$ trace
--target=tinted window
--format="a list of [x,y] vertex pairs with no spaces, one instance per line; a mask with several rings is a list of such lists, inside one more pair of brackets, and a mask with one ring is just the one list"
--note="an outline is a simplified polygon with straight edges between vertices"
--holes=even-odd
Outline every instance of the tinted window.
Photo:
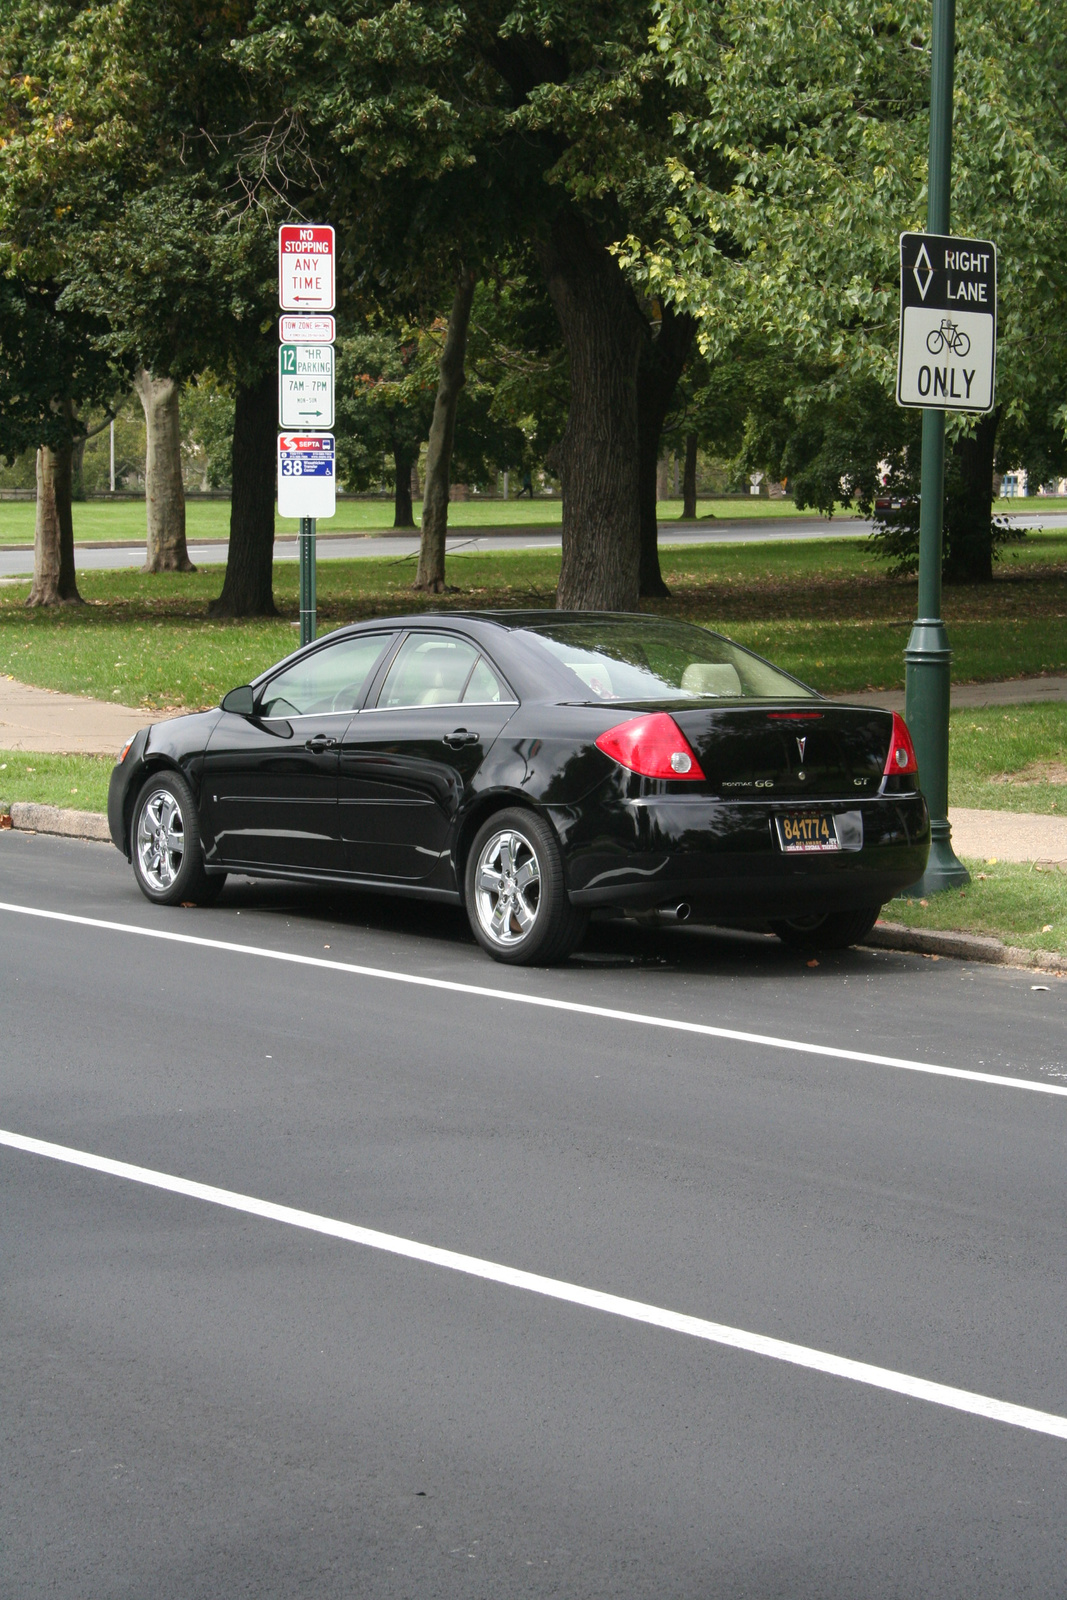
[[574,675],[575,699],[634,700],[764,697],[810,698],[813,692],[732,642],[693,625],[634,621],[601,620],[579,623],[550,624],[531,630],[543,646]]
[[463,703],[495,703],[512,698],[484,657],[481,657],[475,666],[463,695]]
[[391,635],[378,634],[349,637],[327,645],[295,663],[272,679],[264,692],[261,704],[261,715],[278,717],[356,710],[371,671]]
[[460,703],[479,653],[468,641],[446,634],[417,633],[409,636],[401,646],[391,666],[378,699],[378,708],[391,708]]

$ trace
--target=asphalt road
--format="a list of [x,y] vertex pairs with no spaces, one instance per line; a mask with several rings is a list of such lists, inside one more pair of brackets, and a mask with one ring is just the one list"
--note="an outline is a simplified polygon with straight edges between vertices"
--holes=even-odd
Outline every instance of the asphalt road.
[[[860,518],[808,519],[772,518],[660,526],[661,547],[735,543],[752,543],[844,537],[860,537],[869,534],[873,524]],[[367,558],[404,560],[417,556],[419,536],[382,535],[374,537],[324,537],[317,542],[318,561]],[[560,532],[515,529],[509,531],[461,529],[448,537],[448,556],[504,549],[559,549],[561,540]],[[145,546],[96,547],[80,545],[75,548],[78,569],[97,570],[141,567],[146,557]],[[0,578],[32,574],[33,565],[32,545],[0,551]],[[1010,520],[1020,527],[1067,528],[1067,512],[1042,514],[1027,513]],[[191,557],[199,564],[226,562],[227,543],[190,543]],[[294,536],[276,540],[274,554],[275,561],[298,560],[298,542]],[[322,523],[319,531],[329,531]]]
[[[853,1600],[1059,1596],[1067,1561],[1067,1380],[1063,1360],[1064,1144],[1067,1090],[1067,982],[1026,973],[854,950],[813,965],[763,938],[602,926],[564,970],[514,972],[482,957],[453,909],[232,881],[213,910],[150,908],[111,847],[0,833],[0,1204],[2,1208],[0,1594],[99,1600],[333,1597]],[[60,1148],[11,1148],[11,1134]],[[119,1176],[106,1159],[146,1170]]]

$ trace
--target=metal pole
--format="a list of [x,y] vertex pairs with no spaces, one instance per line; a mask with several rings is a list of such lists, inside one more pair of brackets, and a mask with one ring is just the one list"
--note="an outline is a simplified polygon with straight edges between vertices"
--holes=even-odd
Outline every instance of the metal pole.
[[316,580],[316,518],[300,518],[299,543],[300,641],[301,646],[312,642],[316,636],[317,617]]
[[[931,848],[927,870],[911,892],[930,895],[969,882],[969,874],[952,849],[948,816],[948,753],[951,653],[941,613],[941,583],[945,448],[945,411],[923,410],[922,439],[918,615],[906,648],[906,718],[915,744],[922,786],[931,813]],[[950,224],[951,143],[954,60],[955,0],[933,0],[927,232],[948,235]]]
[[110,491],[113,495],[115,491],[115,426],[113,418],[109,427],[110,438]]

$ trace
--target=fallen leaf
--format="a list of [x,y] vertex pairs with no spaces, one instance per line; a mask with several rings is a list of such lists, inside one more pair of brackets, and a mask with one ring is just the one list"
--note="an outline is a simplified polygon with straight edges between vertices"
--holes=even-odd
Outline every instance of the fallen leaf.
[[190,909],[196,909],[196,902],[180,902],[181,908]]
[[820,964],[818,960],[813,958],[806,963],[808,968],[817,968]]
[[919,902],[920,906],[926,908],[929,904],[928,900],[922,897]]
[[1043,925],[1041,932],[1046,933],[1053,931],[1053,925],[1049,924]]

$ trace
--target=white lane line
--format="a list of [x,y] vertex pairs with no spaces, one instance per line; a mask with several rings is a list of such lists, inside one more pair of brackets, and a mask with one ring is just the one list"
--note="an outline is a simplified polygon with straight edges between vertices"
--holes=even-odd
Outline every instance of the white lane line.
[[1060,1416],[737,1328],[353,1224],[13,1132],[0,1130],[0,1145],[313,1232],[543,1296],[783,1362],[1062,1439],[1067,1439],[1067,1417]]
[[228,941],[36,908],[0,901],[0,910],[79,926],[184,944],[196,947],[334,971],[347,974],[638,1025],[705,1036],[821,1057],[875,1065],[1050,1095],[1067,1097],[1067,1087],[1029,1080],[957,1068],[705,1024],[449,980],[321,958]]

